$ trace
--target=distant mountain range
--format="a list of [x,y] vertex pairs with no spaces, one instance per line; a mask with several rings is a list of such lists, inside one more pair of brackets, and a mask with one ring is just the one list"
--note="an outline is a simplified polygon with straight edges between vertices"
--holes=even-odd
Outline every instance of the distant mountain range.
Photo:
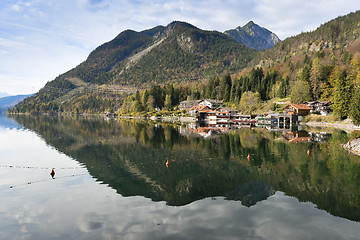
[[11,108],[13,107],[20,102],[26,98],[31,96],[35,94],[31,94],[29,95],[20,95],[12,96],[0,97],[0,112],[4,112],[5,111],[9,108]]

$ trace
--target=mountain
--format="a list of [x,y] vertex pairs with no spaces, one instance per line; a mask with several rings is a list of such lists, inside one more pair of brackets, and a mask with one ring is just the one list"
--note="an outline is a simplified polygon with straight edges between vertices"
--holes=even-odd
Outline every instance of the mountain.
[[245,45],[250,48],[254,48],[257,50],[262,50],[272,48],[276,43],[280,42],[280,40],[276,34],[256,24],[252,21],[248,22],[245,26],[241,27],[240,26],[235,29],[228,30],[224,32],[226,34],[230,36],[236,40],[236,41]]
[[64,79],[77,78],[87,83],[109,84],[142,85],[142,84],[149,85],[150,82],[157,83],[161,83],[171,81],[181,81],[185,79],[203,78],[209,74],[226,70],[234,70],[245,66],[247,62],[251,59],[254,52],[235,41],[226,35],[215,31],[206,31],[199,29],[192,25],[182,22],[173,22],[165,27],[160,26],[140,32],[129,30],[122,32],[113,40],[98,47],[89,55],[88,59],[77,67],[62,76]]
[[11,96],[1,97],[0,100],[0,112],[5,112],[8,108],[12,108],[13,107],[17,104],[22,101],[26,98],[31,96],[34,94],[29,94],[31,95],[21,95]]
[[145,88],[158,84],[191,81],[200,81],[212,75],[222,73],[226,71],[234,72],[245,67],[253,58],[257,51],[246,47],[227,35],[216,31],[205,31],[187,23],[175,21],[165,27],[161,26],[139,32],[131,30],[126,30],[110,41],[98,47],[90,53],[86,61],[48,83],[34,96],[18,105],[15,111],[28,112],[33,111],[37,112],[50,111],[82,111],[88,109],[93,113],[107,111],[120,108],[124,93],[134,92],[138,89]]
[[5,92],[0,92],[0,98],[4,97],[9,96],[9,94]]

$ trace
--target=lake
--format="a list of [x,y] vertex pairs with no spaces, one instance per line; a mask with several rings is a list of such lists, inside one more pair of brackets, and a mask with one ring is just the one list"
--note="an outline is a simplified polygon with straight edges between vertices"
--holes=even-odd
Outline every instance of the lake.
[[[300,128],[281,132],[258,127],[245,127],[238,129],[218,129],[157,122],[108,120],[98,118],[35,116],[0,116],[0,239],[217,239],[359,239],[360,230],[360,157],[349,153],[339,146],[350,138],[346,132],[334,129]],[[54,167],[54,178],[49,174]]]

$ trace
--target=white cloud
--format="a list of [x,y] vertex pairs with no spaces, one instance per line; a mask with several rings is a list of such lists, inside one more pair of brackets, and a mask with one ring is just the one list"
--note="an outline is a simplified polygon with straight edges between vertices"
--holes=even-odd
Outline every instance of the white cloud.
[[17,12],[23,11],[22,10],[22,8],[18,5],[16,4],[12,6],[11,9]]

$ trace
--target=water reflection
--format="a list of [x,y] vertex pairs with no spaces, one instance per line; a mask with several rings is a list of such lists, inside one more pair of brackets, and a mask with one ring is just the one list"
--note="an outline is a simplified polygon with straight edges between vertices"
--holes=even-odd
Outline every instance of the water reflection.
[[282,134],[283,138],[289,142],[327,142],[331,138],[332,134],[327,132],[321,132],[317,131],[313,132],[310,132],[303,130],[301,125],[292,125],[288,124],[284,127],[276,125],[252,124],[235,125],[227,124],[229,125],[213,126],[196,123],[191,123],[179,127],[179,131],[181,135],[185,136],[189,136],[193,135],[205,138],[214,138],[219,137],[223,134],[229,133],[238,129],[245,128],[262,128],[272,132],[277,132]]
[[[51,146],[86,165],[91,175],[101,182],[107,184],[123,196],[143,196],[154,201],[164,201],[171,206],[183,206],[203,198],[222,196],[229,200],[239,200],[245,206],[253,206],[275,194],[276,191],[281,191],[304,202],[310,202],[334,215],[360,221],[360,170],[359,157],[349,154],[339,147],[340,143],[347,140],[347,133],[335,130],[330,133],[325,133],[321,130],[299,131],[290,128],[285,131],[269,131],[265,129],[248,127],[235,130],[216,131],[216,137],[200,138],[195,136],[190,127],[171,125],[164,123],[153,124],[142,121],[102,121],[94,119],[78,119],[34,116],[30,118],[25,116],[14,116],[18,122],[38,133]],[[169,168],[164,164],[169,160]]]
[[4,113],[0,112],[0,129],[22,129],[23,127],[13,119],[7,117],[6,113]]

